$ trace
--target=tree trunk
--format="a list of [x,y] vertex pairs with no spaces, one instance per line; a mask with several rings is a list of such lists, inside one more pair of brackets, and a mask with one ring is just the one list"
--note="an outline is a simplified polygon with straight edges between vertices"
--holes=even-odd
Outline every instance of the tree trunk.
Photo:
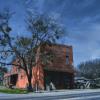
[[28,79],[28,87],[27,88],[28,92],[33,92],[33,90],[31,82],[31,78],[29,76]]

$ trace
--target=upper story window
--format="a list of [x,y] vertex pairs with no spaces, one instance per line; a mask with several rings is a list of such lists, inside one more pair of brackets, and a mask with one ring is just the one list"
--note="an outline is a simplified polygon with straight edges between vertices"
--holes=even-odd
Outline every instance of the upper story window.
[[66,64],[69,64],[69,56],[66,56]]
[[25,77],[22,75],[19,77],[22,79]]
[[66,64],[69,64],[69,55],[70,51],[69,50],[71,49],[67,48],[66,51]]

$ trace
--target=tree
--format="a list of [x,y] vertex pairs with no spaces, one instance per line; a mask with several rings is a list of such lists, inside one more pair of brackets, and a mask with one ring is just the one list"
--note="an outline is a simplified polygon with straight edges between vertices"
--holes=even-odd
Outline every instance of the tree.
[[0,84],[3,84],[3,81],[4,73],[7,73],[8,71],[6,67],[1,67],[0,65]]
[[8,71],[9,70],[5,67],[0,67],[0,72],[7,73]]
[[[0,64],[7,65],[13,65],[19,68],[19,69],[23,69],[26,73],[29,85],[28,91],[32,91],[32,86],[31,82],[32,76],[32,68],[39,62],[36,62],[36,58],[38,49],[43,46],[48,45],[49,45],[56,42],[57,39],[61,38],[61,37],[64,33],[62,27],[57,23],[56,22],[53,18],[45,15],[37,14],[34,15],[33,13],[29,12],[28,11],[28,16],[26,20],[27,26],[28,31],[31,36],[28,37],[28,35],[26,36],[21,36],[13,35],[9,32],[12,30],[10,26],[9,25],[9,20],[13,14],[8,11],[4,12],[6,13],[0,13],[0,32],[1,30],[0,37]],[[39,56],[41,56],[42,60],[42,62],[47,62],[47,59],[50,59],[52,54],[50,52],[49,54],[44,52],[40,53]],[[9,61],[8,58],[13,59],[15,58],[17,62],[18,63],[12,63],[12,61]],[[4,62],[6,58],[7,62]]]
[[93,79],[98,78],[100,77],[100,59],[97,59],[89,61],[79,64],[81,65],[78,65],[78,71],[79,75],[89,79]]

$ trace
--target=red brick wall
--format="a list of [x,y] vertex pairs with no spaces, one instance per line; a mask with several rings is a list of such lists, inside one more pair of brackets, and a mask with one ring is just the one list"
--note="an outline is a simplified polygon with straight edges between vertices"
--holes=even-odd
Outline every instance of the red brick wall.
[[[37,67],[33,67],[32,74],[33,74],[32,81],[32,85],[34,88],[37,83],[39,85],[37,86],[41,89],[44,89],[44,82],[43,78],[44,78],[43,74],[43,70],[41,66],[39,64]],[[16,87],[19,88],[27,88],[28,82],[26,74],[24,70],[20,69],[18,73],[18,79],[17,80]],[[12,71],[11,69],[12,73],[14,71],[16,74],[17,72],[15,72],[15,68],[16,70],[17,68],[16,67],[12,67]]]

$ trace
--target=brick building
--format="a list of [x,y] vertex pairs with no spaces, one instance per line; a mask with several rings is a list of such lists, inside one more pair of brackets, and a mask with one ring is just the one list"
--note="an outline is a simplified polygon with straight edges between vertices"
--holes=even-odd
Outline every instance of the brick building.
[[[35,88],[37,84],[38,89],[43,89],[41,90],[48,89],[48,86],[49,88],[51,83],[52,83],[54,88],[58,89],[62,89],[73,88],[74,71],[73,64],[73,57],[72,46],[63,45],[55,44],[51,46],[47,46],[45,49],[46,51],[50,51],[50,50],[54,52],[55,53],[55,57],[52,62],[53,63],[51,63],[44,65],[40,63],[38,63],[34,68],[33,66],[32,74],[33,78],[32,76],[32,84],[33,88]],[[9,73],[6,73],[4,76],[4,85],[9,86],[11,85],[9,84],[11,84],[17,88],[26,88],[28,84],[26,73],[22,69],[18,69],[16,66],[12,66],[12,67]]]

